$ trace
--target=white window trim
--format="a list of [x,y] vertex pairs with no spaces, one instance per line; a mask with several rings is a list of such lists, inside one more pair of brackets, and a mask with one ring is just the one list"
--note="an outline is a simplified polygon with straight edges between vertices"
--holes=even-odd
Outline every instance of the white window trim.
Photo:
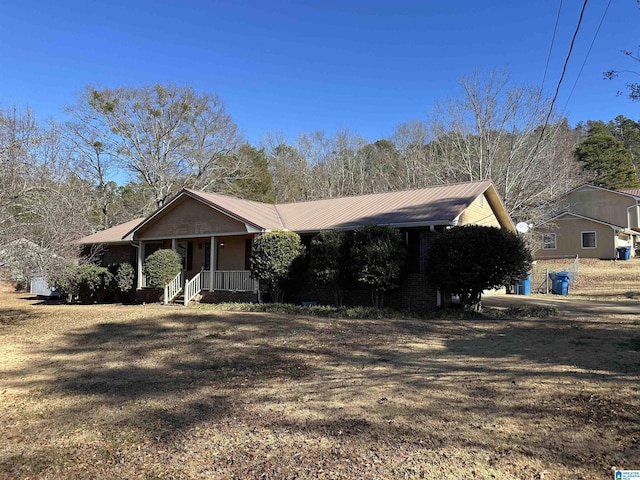
[[[542,249],[545,250],[556,250],[557,248],[557,237],[556,233],[546,233],[542,234]],[[550,237],[552,236],[553,238],[553,245],[552,247],[546,246],[551,242],[545,242],[545,237]]]
[[[581,248],[584,249],[593,249],[597,248],[597,232],[595,231],[582,231],[581,234]],[[589,233],[593,233],[594,235],[594,246],[592,247],[588,247],[584,245],[584,234],[588,234]]]

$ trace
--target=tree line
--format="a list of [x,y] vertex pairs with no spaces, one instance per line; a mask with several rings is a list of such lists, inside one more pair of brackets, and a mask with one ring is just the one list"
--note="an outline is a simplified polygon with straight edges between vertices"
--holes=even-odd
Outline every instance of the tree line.
[[248,144],[218,95],[198,92],[188,86],[161,85],[109,88],[86,87],[76,104],[67,108],[70,122],[38,121],[32,109],[0,108],[0,245],[4,251],[33,244],[26,271],[54,255],[67,258],[78,253],[73,241],[80,237],[153,212],[184,187],[221,193],[263,202],[291,202],[416,188],[438,184],[493,179],[513,220],[537,224],[549,214],[552,199],[581,183],[592,182],[610,188],[630,188],[638,185],[637,169],[640,165],[640,122],[620,116],[611,121],[593,120],[571,127],[565,119],[552,115],[547,123],[550,102],[538,89],[513,84],[503,70],[462,78],[460,96],[440,102],[426,119],[399,124],[389,136],[372,142],[346,129],[332,133],[308,132],[291,139],[271,132],[257,145]]

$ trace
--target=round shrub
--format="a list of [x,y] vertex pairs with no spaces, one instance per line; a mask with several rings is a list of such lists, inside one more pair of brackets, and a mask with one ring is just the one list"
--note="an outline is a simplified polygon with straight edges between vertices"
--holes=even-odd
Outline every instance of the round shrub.
[[147,284],[152,287],[159,288],[164,288],[182,269],[182,260],[178,253],[172,250],[166,249],[161,249],[152,254],[145,260],[144,267],[144,273],[147,277]]

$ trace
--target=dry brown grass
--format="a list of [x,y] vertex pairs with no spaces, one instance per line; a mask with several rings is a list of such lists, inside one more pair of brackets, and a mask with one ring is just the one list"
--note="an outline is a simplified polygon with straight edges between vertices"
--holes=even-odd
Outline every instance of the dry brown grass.
[[[471,320],[338,320],[252,313],[236,313],[155,306],[51,306],[20,295],[0,293],[0,423],[5,426],[0,445],[0,478],[62,479],[189,478],[380,478],[610,479],[612,466],[640,469],[640,396],[640,320],[636,316],[571,314],[550,319],[482,318]],[[638,287],[635,275],[640,262],[617,262],[615,277],[630,280],[616,285],[624,293]],[[591,296],[601,292],[585,267],[571,296],[578,296],[581,284]],[[607,262],[591,267],[601,276]],[[608,280],[608,298],[617,298]]]

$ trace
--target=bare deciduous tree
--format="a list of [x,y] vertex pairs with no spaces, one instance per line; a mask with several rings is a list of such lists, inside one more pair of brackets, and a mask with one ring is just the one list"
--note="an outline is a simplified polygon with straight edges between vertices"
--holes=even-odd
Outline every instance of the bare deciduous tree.
[[[79,248],[73,242],[90,230],[88,209],[91,192],[88,184],[78,179],[69,167],[68,157],[60,127],[51,121],[46,127],[40,126],[30,110],[22,112],[15,108],[0,112],[0,245],[9,258],[14,268],[23,272],[23,276],[35,269],[47,270],[52,262],[64,257],[76,258]],[[28,254],[20,253],[27,250]]]
[[463,94],[461,98],[450,100],[439,106],[428,123],[431,140],[428,169],[435,178],[442,182],[470,181],[492,179],[503,197],[507,209],[515,220],[537,221],[544,216],[544,206],[554,197],[582,181],[580,170],[573,157],[570,130],[565,120],[556,119],[543,130],[550,105],[537,89],[510,85],[508,76],[501,71],[462,79]]
[[198,94],[190,87],[179,87],[172,85],[157,85],[138,88],[98,89],[87,87],[79,104],[69,110],[82,122],[91,122],[92,131],[99,132],[100,148],[111,153],[118,164],[147,186],[151,191],[156,207],[162,206],[168,198],[185,185],[201,189],[209,189],[222,179],[233,167],[223,161],[240,144],[237,128],[217,95]]

